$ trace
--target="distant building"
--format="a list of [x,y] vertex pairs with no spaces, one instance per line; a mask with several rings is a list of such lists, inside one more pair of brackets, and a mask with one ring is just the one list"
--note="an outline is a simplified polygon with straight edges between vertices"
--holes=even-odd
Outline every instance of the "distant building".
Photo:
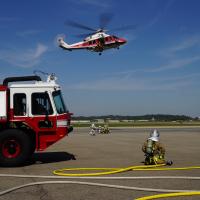
[[104,123],[104,119],[97,119],[97,123]]
[[73,120],[70,122],[75,123],[90,123],[90,120]]

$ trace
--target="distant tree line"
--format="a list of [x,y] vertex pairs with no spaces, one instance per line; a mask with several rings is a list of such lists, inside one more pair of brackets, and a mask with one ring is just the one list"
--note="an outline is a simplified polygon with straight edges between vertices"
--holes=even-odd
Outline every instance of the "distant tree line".
[[96,116],[73,116],[72,119],[75,120],[93,120],[102,119],[119,120],[141,120],[158,121],[184,121],[197,119],[189,116],[181,115],[176,115],[158,114],[146,114],[148,115],[136,116],[128,116],[114,115]]

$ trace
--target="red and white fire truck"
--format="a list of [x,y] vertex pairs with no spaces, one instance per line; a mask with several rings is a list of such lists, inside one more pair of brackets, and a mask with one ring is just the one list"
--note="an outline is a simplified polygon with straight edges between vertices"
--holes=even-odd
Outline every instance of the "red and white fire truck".
[[31,158],[31,155],[36,151],[42,151],[65,136],[74,129],[70,124],[72,114],[66,108],[62,96],[60,87],[56,82],[56,77],[50,74],[45,82],[38,76],[10,77],[6,78],[0,86],[0,166],[16,166],[21,165]]

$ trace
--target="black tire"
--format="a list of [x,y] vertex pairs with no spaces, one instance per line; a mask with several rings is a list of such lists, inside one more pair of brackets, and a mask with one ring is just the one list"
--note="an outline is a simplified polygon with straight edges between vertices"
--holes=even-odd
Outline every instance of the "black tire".
[[35,143],[33,143],[32,142],[31,147],[30,155],[33,155],[36,149]]
[[32,136],[29,132],[29,137],[31,142],[30,147],[31,145],[30,152],[30,157],[33,155],[36,149],[36,140],[34,135],[32,133]]
[[29,136],[24,132],[22,130],[14,129],[8,129],[1,132],[0,133],[0,165],[4,167],[12,167],[19,166],[25,164],[28,159],[30,158],[31,152],[31,140]]

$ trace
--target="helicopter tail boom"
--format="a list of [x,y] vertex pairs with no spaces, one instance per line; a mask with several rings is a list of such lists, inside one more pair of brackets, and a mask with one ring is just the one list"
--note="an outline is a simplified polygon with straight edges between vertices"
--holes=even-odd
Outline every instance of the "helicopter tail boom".
[[65,42],[63,38],[61,37],[60,36],[57,40],[59,47],[60,47],[67,50],[71,51],[71,46]]

